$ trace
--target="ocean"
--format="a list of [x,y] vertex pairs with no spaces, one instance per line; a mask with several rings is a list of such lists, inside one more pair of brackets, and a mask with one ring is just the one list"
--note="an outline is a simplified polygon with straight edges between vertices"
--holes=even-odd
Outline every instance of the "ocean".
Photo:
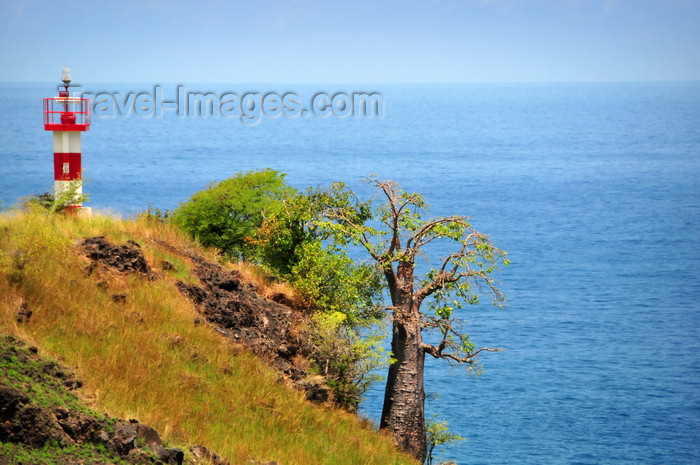
[[[95,117],[82,143],[85,191],[94,210],[129,216],[149,208],[172,209],[212,182],[241,171],[269,167],[287,173],[287,182],[298,189],[342,181],[367,194],[361,179],[373,173],[424,195],[431,205],[430,215],[469,215],[478,230],[490,234],[495,244],[508,252],[512,264],[498,275],[509,304],[503,311],[484,304],[463,310],[467,331],[477,346],[501,347],[505,351],[482,356],[483,373],[476,377],[432,359],[426,365],[427,414],[447,421],[451,431],[466,440],[438,451],[436,461],[452,459],[461,465],[532,464],[699,464],[700,456],[700,83],[471,84],[455,85],[186,85],[188,91],[296,94],[305,106],[315,94],[381,93],[382,117],[299,116],[261,117],[255,125],[235,117],[181,117],[169,109],[160,117]],[[0,198],[6,208],[20,197],[53,190],[52,136],[43,130],[41,98],[56,95],[56,84],[0,84]],[[98,93],[154,92],[154,84],[83,84],[83,90]],[[361,413],[378,422],[384,386],[376,385],[363,400]],[[167,100],[177,93],[177,85],[162,85]]]

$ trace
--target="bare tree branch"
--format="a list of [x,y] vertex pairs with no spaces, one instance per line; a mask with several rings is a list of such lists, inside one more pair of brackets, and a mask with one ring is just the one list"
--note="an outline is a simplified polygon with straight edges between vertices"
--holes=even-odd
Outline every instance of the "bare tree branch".
[[391,214],[388,220],[384,222],[389,228],[392,236],[386,253],[392,256],[396,249],[400,249],[399,223],[400,215],[402,208],[397,209],[396,206],[397,197],[396,190],[396,184],[392,181],[380,181],[375,179],[371,181],[382,191],[388,200],[387,204],[391,210]]
[[443,351],[445,347],[441,344],[445,341],[442,340],[440,346],[436,347],[432,345],[424,343],[421,344],[421,349],[426,353],[434,357],[434,358],[451,360],[459,364],[468,364],[470,365],[474,363],[474,358],[480,353],[485,351],[494,352],[502,351],[505,349],[499,348],[494,348],[484,347],[464,355],[463,357],[450,352],[445,353]]

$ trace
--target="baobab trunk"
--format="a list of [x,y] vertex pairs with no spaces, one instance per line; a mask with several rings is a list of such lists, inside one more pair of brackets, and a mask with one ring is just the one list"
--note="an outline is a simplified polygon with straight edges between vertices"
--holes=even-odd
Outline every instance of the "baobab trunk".
[[398,446],[413,455],[422,463],[426,456],[426,436],[424,412],[424,352],[421,346],[420,315],[418,311],[419,307],[409,301],[398,307],[394,306],[392,345],[392,356],[396,360],[389,368],[380,428],[386,428],[391,431]]

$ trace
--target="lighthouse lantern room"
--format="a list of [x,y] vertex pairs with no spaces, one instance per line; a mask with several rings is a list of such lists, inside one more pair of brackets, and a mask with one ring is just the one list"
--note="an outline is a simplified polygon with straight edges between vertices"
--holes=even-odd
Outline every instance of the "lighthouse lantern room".
[[71,97],[69,90],[71,79],[70,69],[66,67],[63,71],[62,76],[63,86],[59,86],[58,97],[44,98],[44,127],[46,131],[53,131],[54,153],[54,191],[56,200],[66,191],[72,191],[75,195],[73,199],[68,199],[67,211],[81,212],[89,214],[89,210],[82,207],[81,201],[82,193],[81,133],[90,129],[90,108],[89,99],[78,97]]

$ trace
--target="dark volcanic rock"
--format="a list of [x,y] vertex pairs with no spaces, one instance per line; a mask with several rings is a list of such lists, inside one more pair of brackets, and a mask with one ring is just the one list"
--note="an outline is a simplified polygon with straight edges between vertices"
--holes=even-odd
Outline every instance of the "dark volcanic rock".
[[295,366],[294,359],[297,354],[308,354],[310,350],[303,338],[296,334],[295,329],[299,324],[303,316],[289,307],[262,297],[242,283],[237,272],[228,271],[215,264],[200,261],[195,271],[203,286],[189,285],[181,282],[177,283],[179,290],[193,301],[207,320],[221,329],[222,333],[247,346],[256,354],[271,361],[274,367],[282,368],[285,375],[298,379],[303,376],[303,371]]
[[107,241],[104,236],[97,236],[82,240],[81,246],[86,256],[92,260],[104,264],[121,272],[134,271],[146,274],[150,274],[150,269],[137,243],[131,240],[127,241],[127,245],[114,245]]
[[289,299],[284,293],[277,293],[271,296],[271,298],[272,302],[273,301],[289,307],[293,307],[294,306],[294,302]]
[[137,424],[137,432],[139,445],[144,446],[144,445],[153,448],[155,448],[163,445],[162,441],[157,431],[151,427],[144,424]]
[[53,410],[54,415],[57,420],[60,427],[72,440],[79,442],[98,442],[100,438],[100,434],[104,425],[95,418],[80,412],[70,410],[63,407],[58,407]]
[[22,302],[20,309],[17,313],[16,315],[16,319],[18,323],[23,323],[28,321],[32,315],[32,311],[28,306],[26,302]]
[[226,272],[218,266],[211,264],[204,263],[199,266],[198,273],[201,280],[212,289],[219,289],[230,292],[241,290],[241,283],[237,275],[231,272]]
[[111,448],[116,451],[119,455],[124,456],[128,454],[132,449],[136,449],[136,440],[138,436],[138,428],[136,424],[122,424],[117,426],[113,436],[108,443]]
[[34,447],[40,447],[52,441],[64,442],[67,438],[53,417],[36,405],[31,403],[26,395],[19,390],[6,386],[0,386],[0,441],[25,444]]
[[116,303],[126,303],[127,298],[127,294],[125,293],[116,293],[111,296],[113,301]]
[[305,391],[307,400],[308,400],[314,403],[323,403],[328,401],[329,397],[329,389],[323,385],[317,384],[312,384],[304,386]]
[[0,386],[0,422],[3,422],[14,417],[21,407],[29,402],[29,398],[25,394],[18,390],[7,386]]
[[201,445],[196,445],[190,449],[193,455],[198,459],[206,460],[213,465],[230,465],[230,462],[222,458],[215,453],[209,450],[205,447]]
[[157,455],[159,463],[171,465],[181,465],[184,459],[184,454],[182,450],[177,448],[164,448],[160,437],[156,430],[149,426],[139,423],[135,419],[127,423],[117,425],[114,435],[109,441],[108,445],[121,456],[127,456],[132,461],[142,460],[149,457],[149,451]]
[[206,290],[194,285],[188,285],[180,281],[176,283],[178,290],[190,299],[197,305],[201,305],[209,296],[209,294]]
[[184,458],[184,452],[178,448],[174,448],[166,449],[159,446],[156,451],[159,460],[165,464],[174,465],[182,465]]

